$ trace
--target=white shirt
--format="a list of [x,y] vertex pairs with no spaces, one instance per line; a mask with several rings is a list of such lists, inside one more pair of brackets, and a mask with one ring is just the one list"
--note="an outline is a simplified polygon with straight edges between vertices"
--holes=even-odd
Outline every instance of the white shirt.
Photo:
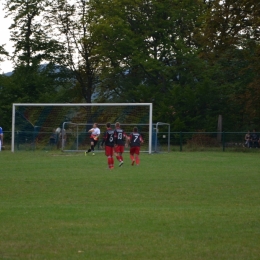
[[100,130],[97,126],[96,128],[92,128],[92,134],[93,136],[100,135]]

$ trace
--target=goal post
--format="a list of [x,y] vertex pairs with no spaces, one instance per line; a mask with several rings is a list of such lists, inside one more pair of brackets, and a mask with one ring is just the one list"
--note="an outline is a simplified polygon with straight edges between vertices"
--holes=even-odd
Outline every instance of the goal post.
[[[88,131],[92,126],[94,122],[98,123],[102,132],[104,132],[106,123],[110,122],[113,126],[118,120],[127,134],[131,133],[134,126],[137,126],[141,134],[144,135],[145,142],[140,151],[152,153],[152,118],[153,108],[152,103],[14,103],[12,111],[12,138],[11,151],[20,150],[45,149],[56,142],[58,148],[64,151],[80,151],[88,149],[89,135]],[[62,141],[65,136],[67,137],[66,143]],[[53,137],[55,141],[50,141]]]
[[[154,129],[155,131],[154,149],[154,153],[159,152],[160,148],[159,150],[160,140],[161,140],[163,146],[167,147],[167,151],[170,152],[170,125],[169,123],[157,122]],[[160,128],[161,125],[161,130]]]

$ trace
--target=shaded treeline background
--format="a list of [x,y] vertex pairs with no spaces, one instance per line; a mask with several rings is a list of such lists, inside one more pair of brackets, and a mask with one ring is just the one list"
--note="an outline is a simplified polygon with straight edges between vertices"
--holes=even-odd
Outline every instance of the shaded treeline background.
[[5,51],[4,46],[0,46],[0,59],[13,59],[14,69],[12,76],[0,75],[0,123],[5,131],[11,130],[11,115],[12,103],[25,102],[45,102],[49,103],[78,102],[152,102],[154,106],[154,121],[170,122],[172,131],[216,131],[218,115],[223,115],[223,131],[243,131],[254,128],[260,129],[260,46],[259,42],[260,24],[260,0],[227,0],[223,1],[209,0],[90,0],[7,0],[5,4],[6,14],[14,20],[10,28],[11,38],[15,48],[14,52],[9,54]]

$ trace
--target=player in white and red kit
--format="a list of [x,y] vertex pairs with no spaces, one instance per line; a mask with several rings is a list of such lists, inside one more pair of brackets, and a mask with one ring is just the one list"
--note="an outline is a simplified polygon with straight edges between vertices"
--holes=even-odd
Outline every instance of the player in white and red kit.
[[134,126],[133,131],[129,136],[128,139],[130,146],[130,158],[132,162],[132,167],[136,162],[136,165],[138,165],[140,164],[140,160],[139,156],[140,152],[140,147],[143,142],[144,142],[142,137],[140,133],[138,133],[138,128]]
[[105,143],[105,154],[107,157],[108,166],[110,170],[114,169],[114,160],[113,156],[114,148],[114,131],[111,127],[111,124],[109,123],[106,124],[107,129],[105,133],[104,134],[103,139],[101,145],[102,148]]
[[87,152],[85,152],[85,155],[90,152],[92,151],[92,154],[95,155],[94,151],[94,147],[95,147],[98,141],[100,134],[100,129],[98,128],[98,124],[96,123],[94,123],[92,128],[87,132],[90,132],[91,134],[90,139],[91,143],[91,147],[89,148]]
[[119,162],[119,166],[120,168],[123,164],[123,154],[125,145],[125,141],[127,137],[127,136],[123,129],[120,128],[120,123],[118,122],[116,122],[115,127],[116,127],[114,132],[115,140],[115,144],[114,149],[116,156],[116,157]]

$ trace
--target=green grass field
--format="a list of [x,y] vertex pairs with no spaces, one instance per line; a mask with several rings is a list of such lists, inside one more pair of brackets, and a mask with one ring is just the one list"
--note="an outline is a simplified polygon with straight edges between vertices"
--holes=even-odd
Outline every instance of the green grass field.
[[208,259],[235,260],[260,259],[260,166],[259,153],[203,152],[174,152],[167,154],[141,154],[141,166],[131,166],[129,156],[125,153],[125,163],[120,169],[117,165],[112,172],[107,169],[106,158],[102,152],[94,156],[89,155],[46,152],[17,152],[1,151],[0,159],[0,259],[133,259]]

